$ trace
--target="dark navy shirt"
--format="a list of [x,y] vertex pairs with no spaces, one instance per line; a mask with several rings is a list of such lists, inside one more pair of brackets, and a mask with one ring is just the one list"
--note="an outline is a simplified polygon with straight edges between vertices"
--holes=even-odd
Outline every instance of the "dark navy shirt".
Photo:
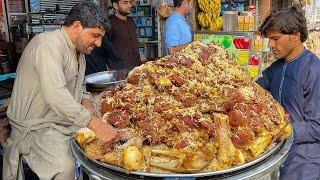
[[308,50],[304,49],[302,53],[290,62],[286,63],[284,59],[280,59],[276,61],[268,68],[263,72],[263,76],[257,80],[257,83],[265,89],[269,91],[273,96],[285,109],[289,113],[291,122],[293,126],[293,132],[294,138],[293,145],[290,150],[289,155],[281,170],[281,179],[288,179],[292,180],[297,179],[320,179],[320,95],[320,62],[318,57]]

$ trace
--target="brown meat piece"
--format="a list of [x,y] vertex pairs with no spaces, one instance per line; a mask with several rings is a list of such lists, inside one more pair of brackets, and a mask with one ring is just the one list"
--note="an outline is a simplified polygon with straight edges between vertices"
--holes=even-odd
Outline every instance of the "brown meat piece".
[[236,110],[231,110],[233,111],[229,111],[227,114],[229,117],[229,125],[233,127],[243,126],[249,123],[247,121],[243,116],[243,115],[240,111]]
[[191,96],[193,95],[190,96],[185,98],[182,103],[183,103],[184,107],[192,107],[195,103],[197,98],[195,97],[197,96]]
[[243,96],[239,90],[234,88],[227,88],[225,94],[226,92],[226,101],[224,105],[225,109],[228,111],[232,109],[235,105],[237,103],[243,102],[245,100]]
[[104,113],[111,112],[115,107],[115,103],[112,102],[102,101],[100,109],[101,114],[106,114]]
[[161,113],[170,109],[170,104],[166,102],[167,101],[163,98],[159,96],[155,98],[156,105],[155,103],[153,111],[156,112]]
[[165,121],[164,121],[159,117],[155,117],[152,119],[148,119],[140,121],[139,120],[136,124],[142,134],[143,137],[150,139],[150,142],[153,144],[160,144],[163,140],[167,138],[167,133],[165,127]]
[[147,119],[148,115],[145,111],[144,111],[137,113],[133,118],[133,120],[138,121],[142,121]]
[[181,102],[183,99],[183,93],[179,90],[173,90],[170,92],[171,94],[174,98],[176,100]]
[[209,48],[202,48],[202,50],[199,55],[199,60],[203,63],[201,64],[205,65],[209,64],[210,60],[209,62],[209,58],[215,51],[215,49],[213,48],[207,47]]
[[184,116],[178,116],[177,118],[179,119],[186,125],[190,128],[195,129],[200,127],[199,121],[198,123],[194,118],[188,115]]
[[208,132],[208,133],[210,137],[214,136],[214,131],[215,127],[213,122],[205,121],[199,121],[201,126],[209,131]]
[[188,58],[189,57],[181,56],[183,57],[179,57],[179,63],[183,66],[187,68],[190,68],[193,64],[194,63],[192,59]]
[[177,75],[171,75],[169,78],[172,83],[173,84],[178,87],[180,87],[186,82],[184,80]]
[[125,128],[129,125],[130,121],[131,115],[127,110],[115,110],[110,114],[109,114],[107,118],[107,122],[117,128],[121,129]]
[[177,64],[179,62],[179,58],[174,55],[170,55],[169,57],[168,55],[168,62],[169,62],[173,64]]
[[187,140],[181,140],[176,144],[175,144],[174,148],[181,149],[182,149],[188,146],[189,144]]
[[132,131],[128,131],[127,129],[121,129],[123,130],[119,130],[119,140],[122,141],[127,141],[132,138],[138,136],[138,134],[136,134],[136,133]]
[[128,83],[135,85],[139,85],[138,84],[140,80],[140,79],[139,75],[135,74],[133,75],[128,77],[127,79]]
[[243,149],[245,149],[250,143],[254,138],[254,134],[252,130],[248,129],[244,130],[239,130],[234,134],[236,135],[232,136],[231,140],[233,144],[236,148]]

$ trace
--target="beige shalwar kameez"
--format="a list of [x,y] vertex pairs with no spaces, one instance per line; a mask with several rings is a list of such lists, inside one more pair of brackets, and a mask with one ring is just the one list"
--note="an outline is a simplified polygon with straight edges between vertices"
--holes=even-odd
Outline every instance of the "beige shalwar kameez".
[[64,28],[52,32],[48,32],[37,35],[30,42],[22,54],[17,70],[17,76],[15,80],[11,101],[7,113],[12,129],[11,135],[4,147],[3,172],[3,179],[8,180],[19,179],[23,178],[21,159],[22,156],[34,172],[38,175],[40,179],[59,179],[64,180],[73,179],[73,169],[74,161],[70,149],[70,138],[79,128],[87,126],[91,117],[91,113],[80,104],[82,98],[90,98],[90,94],[86,92],[84,84],[85,60],[82,53],[77,60],[75,47]]

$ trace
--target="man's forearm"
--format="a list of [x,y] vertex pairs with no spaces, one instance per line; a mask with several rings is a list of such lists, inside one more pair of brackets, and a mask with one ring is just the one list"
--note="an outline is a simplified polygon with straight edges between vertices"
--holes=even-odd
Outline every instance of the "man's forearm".
[[294,138],[294,142],[299,144],[300,143],[310,143],[319,142],[320,140],[320,122],[319,124],[318,120],[315,119],[313,120],[299,121],[293,122]]
[[181,45],[168,48],[168,54],[171,55],[180,51],[188,45],[189,44],[185,44]]
[[91,100],[86,99],[82,99],[82,100],[81,104],[93,114],[95,114],[95,109],[90,101]]

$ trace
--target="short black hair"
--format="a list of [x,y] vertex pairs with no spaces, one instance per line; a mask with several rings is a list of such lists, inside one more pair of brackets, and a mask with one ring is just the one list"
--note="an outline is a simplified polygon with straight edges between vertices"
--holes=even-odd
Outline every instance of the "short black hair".
[[64,21],[64,26],[70,26],[76,21],[80,21],[83,27],[86,28],[90,28],[103,27],[103,28],[106,32],[107,30],[108,32],[111,27],[105,12],[97,5],[95,3],[91,2],[81,2],[72,7],[72,8],[69,12]]
[[111,3],[118,3],[120,1],[118,0],[111,0]]
[[308,31],[304,14],[299,6],[292,6],[287,8],[279,10],[274,10],[270,12],[269,16],[265,19],[263,23],[260,27],[259,30],[262,35],[265,36],[267,35],[268,31],[277,31],[284,34],[291,34],[299,32],[300,34],[300,38],[301,42],[305,42],[307,40],[308,36]]
[[[183,1],[186,1],[184,0],[174,0],[174,7],[180,7],[182,5]],[[189,0],[185,0],[189,2],[191,1]]]

